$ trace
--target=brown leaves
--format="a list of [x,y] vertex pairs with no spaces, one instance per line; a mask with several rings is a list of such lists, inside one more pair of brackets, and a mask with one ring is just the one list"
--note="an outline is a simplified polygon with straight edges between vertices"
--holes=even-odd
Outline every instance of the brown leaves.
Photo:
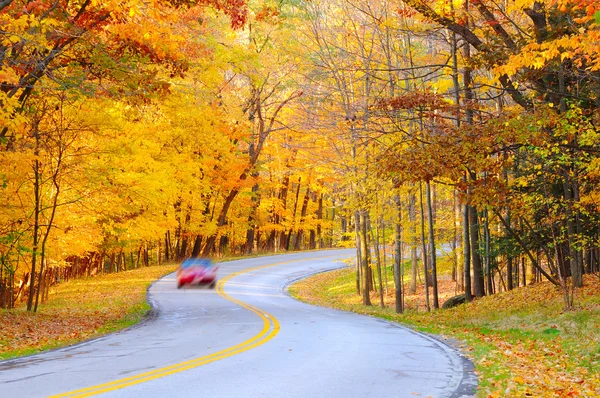
[[118,327],[122,327],[141,319],[147,311],[145,306],[146,290],[151,283],[160,277],[175,270],[176,266],[155,266],[141,268],[136,270],[72,281],[60,285],[51,291],[49,302],[41,307],[39,313],[28,313],[23,307],[13,310],[0,310],[0,360],[21,354],[34,352],[75,343],[100,335]]

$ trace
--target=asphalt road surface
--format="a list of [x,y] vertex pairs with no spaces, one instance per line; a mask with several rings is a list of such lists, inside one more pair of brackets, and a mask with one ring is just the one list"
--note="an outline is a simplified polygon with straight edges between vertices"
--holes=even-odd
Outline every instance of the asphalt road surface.
[[476,382],[471,364],[450,347],[433,338],[416,333],[395,324],[365,316],[303,304],[285,294],[285,287],[293,281],[313,273],[344,266],[340,260],[353,258],[355,250],[329,250],[263,257],[220,263],[218,288],[194,287],[177,289],[174,273],[152,284],[148,296],[155,309],[155,316],[133,328],[81,344],[25,358],[0,362],[0,397],[81,397],[101,394],[106,397],[303,397],[472,397]]

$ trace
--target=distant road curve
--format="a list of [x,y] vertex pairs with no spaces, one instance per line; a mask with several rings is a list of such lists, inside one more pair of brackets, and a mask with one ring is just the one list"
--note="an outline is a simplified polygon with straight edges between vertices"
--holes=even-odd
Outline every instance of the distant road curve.
[[154,283],[149,291],[149,297],[158,315],[136,327],[95,340],[35,356],[0,362],[0,397],[82,397],[102,394],[107,397],[371,397],[385,396],[408,397],[472,397],[477,382],[470,363],[453,349],[438,341],[395,324],[369,317],[300,303],[285,294],[284,289],[290,282],[318,272],[344,266],[340,260],[353,258],[355,250],[341,249],[260,257],[220,263],[220,282],[215,290],[202,287],[176,288],[175,275],[171,274]]

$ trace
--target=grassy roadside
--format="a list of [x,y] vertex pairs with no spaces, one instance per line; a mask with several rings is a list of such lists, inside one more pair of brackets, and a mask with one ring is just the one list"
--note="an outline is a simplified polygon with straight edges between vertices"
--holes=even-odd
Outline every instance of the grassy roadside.
[[[163,276],[176,270],[178,264],[145,267],[129,271],[69,281],[51,288],[48,302],[40,305],[36,313],[27,312],[24,303],[12,310],[0,309],[0,361],[33,354],[52,349],[66,346],[101,336],[134,325],[144,318],[151,309],[146,300],[146,291],[150,284]],[[243,258],[268,256],[273,253],[256,253],[251,256],[237,257],[229,257],[220,261],[231,261]]]
[[140,268],[135,270],[70,281],[57,285],[51,289],[48,302],[39,306],[36,313],[27,312],[23,306],[10,310],[0,310],[0,360],[32,354],[46,350],[65,346],[100,336],[113,331],[120,330],[135,324],[144,318],[151,309],[146,300],[146,292],[151,283],[176,269],[177,265],[166,265]]
[[[353,268],[346,268],[307,278],[289,287],[290,295],[312,304],[336,308],[383,318],[406,325],[418,331],[440,335],[453,341],[458,340],[462,352],[474,361],[479,378],[478,397],[565,397],[569,396],[600,397],[600,285],[600,280],[595,276],[586,276],[585,287],[577,292],[575,311],[563,312],[560,291],[547,282],[483,298],[452,309],[429,312],[423,311],[422,292],[405,298],[411,307],[403,314],[396,314],[393,309],[393,286],[389,288],[385,298],[386,309],[379,307],[379,294],[372,293],[373,307],[361,306],[361,298],[355,293],[355,276]],[[448,297],[454,295],[454,284],[443,280],[439,283],[441,296]]]

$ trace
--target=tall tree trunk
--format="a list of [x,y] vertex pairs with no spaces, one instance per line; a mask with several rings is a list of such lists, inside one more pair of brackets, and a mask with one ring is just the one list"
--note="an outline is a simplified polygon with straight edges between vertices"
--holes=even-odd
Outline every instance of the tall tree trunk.
[[381,259],[380,246],[380,239],[379,228],[376,222],[374,239],[373,238],[373,230],[371,227],[371,235],[373,240],[374,240],[373,245],[376,253],[377,270],[379,281],[379,288],[380,304],[381,308],[385,308],[383,292],[383,284]]
[[394,272],[395,294],[395,313],[403,313],[404,305],[402,291],[403,287],[402,278],[403,261],[402,244],[402,212],[400,196],[399,195],[395,197],[396,209],[398,217],[395,227],[395,251]]
[[244,251],[246,255],[251,255],[253,252],[255,240],[255,228],[253,224],[253,217],[249,216],[248,220],[249,226],[247,229],[246,236],[246,240],[245,247]]
[[[170,245],[171,247],[170,234],[170,230],[166,230],[168,231],[165,234],[165,249],[164,253],[165,259],[166,262],[170,261],[170,256],[171,250]],[[138,254],[138,258],[139,260],[139,256]],[[137,264],[136,267],[137,269]]]
[[363,305],[367,306],[371,306],[370,294],[371,286],[370,272],[369,255],[367,228],[367,219],[366,210],[359,210],[360,234],[360,249],[361,253],[362,275],[363,280],[362,287],[362,291]]
[[[219,229],[227,224],[227,217],[228,211],[235,198],[239,192],[239,189],[234,189],[229,192],[227,197],[219,214],[217,221],[217,225],[218,229]],[[203,251],[203,256],[209,256],[213,253],[215,246],[216,240],[219,233],[218,231],[217,234],[213,234],[212,236],[208,237]]]
[[34,214],[33,237],[30,280],[29,293],[27,304],[27,311],[33,311],[33,303],[35,292],[35,280],[39,233],[40,227],[39,222],[39,218],[41,210],[40,185],[40,171],[39,150],[39,132],[36,124],[35,129],[35,145],[34,178]]
[[434,220],[432,202],[432,196],[430,183],[428,180],[426,183],[426,193],[428,210],[429,228],[429,237],[431,257],[432,288],[433,298],[433,305],[434,309],[439,309],[439,298],[438,294],[437,273],[436,250],[435,244],[434,227]]
[[318,246],[319,249],[323,248],[322,228],[321,224],[323,220],[323,194],[322,192],[319,196],[318,203],[318,207],[316,215],[319,222],[317,225],[316,233],[316,237]]
[[[581,212],[578,205],[574,208],[575,224],[575,229],[578,236],[583,236],[583,228],[581,220]],[[584,251],[583,247],[579,246],[576,251],[577,257],[578,267],[581,273],[585,273],[584,256],[585,251]],[[579,204],[580,200],[579,183],[576,175],[572,180],[573,198],[575,204]],[[581,277],[581,286],[578,287],[583,286],[583,277]]]
[[[290,180],[289,175],[287,172],[283,179],[282,188],[279,196],[284,212],[279,218],[281,224],[286,221],[285,212],[287,208],[287,197],[290,186]],[[287,239],[287,233],[283,230],[278,232],[279,240],[279,249],[283,250],[287,250],[288,246]]]
[[[507,289],[510,290],[514,289],[515,285],[514,284],[514,272],[513,257],[509,254],[508,254],[506,259],[507,263]],[[507,209],[507,222],[510,227],[510,210]],[[508,237],[508,232],[506,232],[505,237],[506,240]]]
[[180,261],[187,257],[188,243],[188,237],[187,232],[183,232],[182,236],[180,249],[179,253],[178,258]]
[[292,222],[288,232],[286,246],[286,250],[290,251],[292,248],[292,240],[293,232],[296,228],[296,224],[297,210],[299,201],[301,184],[301,178],[299,176],[294,201],[294,205],[292,215]]
[[363,265],[362,261],[363,259],[361,250],[360,221],[360,213],[357,209],[354,213],[355,225],[355,234],[356,256],[356,290],[358,295],[360,295],[362,290],[361,288],[362,272]]
[[493,279],[493,275],[491,267],[490,248],[490,233],[489,226],[488,213],[487,209],[484,209],[484,220],[485,252],[485,273],[487,289],[488,294],[494,294]]
[[[254,184],[251,189],[252,195],[251,199],[252,203],[252,208],[248,217],[248,226],[246,236],[245,250],[245,254],[248,255],[252,254],[254,246],[256,226],[255,224],[256,212],[260,203],[260,198],[258,194],[259,188],[259,184]],[[254,172],[252,177],[258,177],[258,173]]]
[[198,234],[195,238],[194,243],[191,254],[191,257],[195,258],[199,256],[201,252],[202,240],[202,235]]
[[431,310],[430,304],[429,289],[429,285],[430,277],[428,264],[427,257],[427,251],[425,235],[425,215],[423,199],[422,184],[423,183],[419,182],[419,196],[421,215],[421,243],[422,247],[423,269],[424,273],[425,295],[426,307],[427,311]]
[[579,287],[583,286],[582,269],[579,259],[580,257],[578,252],[579,250],[576,243],[576,225],[573,212],[573,199],[572,186],[568,172],[565,175],[565,180],[563,184],[565,203],[565,211],[567,231],[568,249],[568,256],[572,281],[574,287]]
[[481,297],[485,296],[485,287],[482,263],[480,254],[479,253],[479,226],[478,213],[475,207],[471,207],[469,212],[470,224],[471,251],[473,274],[474,295],[477,297]]
[[57,161],[55,172],[53,173],[52,180],[55,192],[52,203],[51,214],[47,222],[46,229],[41,244],[40,267],[40,284],[37,290],[35,302],[34,312],[37,312],[38,303],[40,292],[43,288],[42,284],[44,272],[46,247],[47,240],[49,236],[51,228],[52,228],[58,204],[58,198],[60,191],[60,186],[58,182],[58,175],[62,162],[62,150],[59,149],[59,155]]
[[305,194],[303,200],[300,219],[299,228],[297,232],[295,245],[294,249],[300,251],[303,238],[303,227],[306,218],[309,200],[310,192],[310,188],[307,186]]
[[415,294],[416,290],[418,274],[417,235],[417,227],[416,204],[416,196],[413,188],[411,189],[408,198],[408,208],[409,228],[410,242],[411,264],[411,281],[409,290],[410,294]]
[[144,266],[148,267],[149,265],[149,256],[147,242],[144,242],[143,256]]

